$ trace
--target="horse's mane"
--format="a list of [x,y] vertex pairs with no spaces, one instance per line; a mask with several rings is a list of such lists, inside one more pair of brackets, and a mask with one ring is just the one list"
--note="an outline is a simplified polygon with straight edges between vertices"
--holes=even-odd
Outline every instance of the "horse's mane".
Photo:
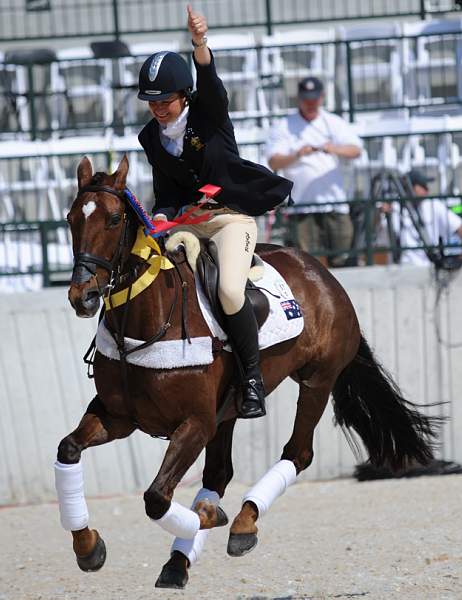
[[91,185],[104,185],[105,181],[105,180],[108,176],[106,173],[102,172],[95,172],[92,177],[90,184]]

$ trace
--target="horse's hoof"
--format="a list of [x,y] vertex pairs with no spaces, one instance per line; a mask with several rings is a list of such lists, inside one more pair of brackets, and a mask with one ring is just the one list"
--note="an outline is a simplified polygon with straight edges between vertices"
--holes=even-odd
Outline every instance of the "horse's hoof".
[[184,570],[177,566],[166,563],[163,567],[161,573],[156,581],[155,586],[157,588],[184,589],[188,581],[188,574],[187,569]]
[[219,506],[211,503],[206,499],[198,502],[194,507],[194,511],[201,516],[206,516],[206,522],[201,525],[201,529],[210,529],[215,527],[219,527],[227,525],[229,521],[227,516],[223,509]]
[[97,533],[98,537],[96,543],[92,551],[88,555],[84,556],[76,556],[77,563],[80,569],[86,572],[91,572],[99,570],[104,564],[106,559],[106,549],[105,544],[102,538]]
[[217,517],[217,521],[215,527],[219,527],[227,525],[229,521],[227,516],[224,510],[219,506],[216,507]]
[[230,533],[228,543],[227,549],[227,553],[231,556],[243,556],[249,552],[257,545],[258,539],[257,535],[253,533],[240,534],[236,534]]

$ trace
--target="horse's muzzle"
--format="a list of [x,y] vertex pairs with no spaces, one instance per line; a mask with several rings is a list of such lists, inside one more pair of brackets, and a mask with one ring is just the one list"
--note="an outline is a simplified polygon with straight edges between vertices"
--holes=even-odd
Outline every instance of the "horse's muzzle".
[[77,316],[84,318],[90,318],[94,316],[99,309],[100,301],[100,293],[98,289],[94,287],[83,288],[77,285],[71,285],[69,289],[68,297],[71,304],[75,311]]

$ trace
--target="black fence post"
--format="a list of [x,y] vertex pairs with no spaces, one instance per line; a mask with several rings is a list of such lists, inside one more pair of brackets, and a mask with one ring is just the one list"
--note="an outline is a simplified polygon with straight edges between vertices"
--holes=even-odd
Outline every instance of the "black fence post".
[[27,70],[28,88],[26,96],[28,101],[28,105],[30,121],[30,132],[31,140],[37,140],[37,123],[35,105],[34,80],[33,64],[27,64]]
[[425,6],[426,0],[420,0],[420,18],[423,20],[425,20],[426,16],[426,8]]
[[43,287],[50,287],[50,275],[48,255],[48,234],[49,226],[47,222],[40,222],[39,226],[40,232],[40,238],[42,257],[42,267],[43,283]]
[[114,37],[116,40],[120,39],[119,19],[118,8],[118,0],[112,0],[113,11],[114,33]]
[[366,265],[370,266],[373,265],[374,260],[373,253],[373,235],[372,231],[373,225],[373,215],[375,208],[375,200],[368,200],[365,204],[365,225]]
[[353,81],[352,75],[351,56],[351,51],[350,42],[345,42],[346,46],[346,60],[347,80],[348,96],[349,118],[349,122],[354,122],[354,104]]
[[273,29],[272,17],[271,2],[273,0],[265,0],[266,14],[266,25],[267,35],[272,35]]

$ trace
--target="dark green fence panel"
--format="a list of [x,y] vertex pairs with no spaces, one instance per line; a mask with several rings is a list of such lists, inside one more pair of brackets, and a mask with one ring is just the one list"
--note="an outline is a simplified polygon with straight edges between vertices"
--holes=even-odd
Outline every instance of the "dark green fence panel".
[[[323,77],[326,90],[326,108],[354,122],[361,114],[382,112],[381,117],[405,118],[425,115],[462,114],[462,76],[460,65],[462,54],[462,31],[459,20],[448,21],[454,31],[416,35],[403,35],[353,40],[335,40],[306,43],[272,42],[273,38],[267,38],[264,44],[251,47],[214,49],[217,68],[228,90],[231,116],[235,122],[243,126],[262,126],[271,118],[287,114],[297,106],[297,81],[309,74]],[[35,57],[29,53],[8,53],[4,63],[0,63],[0,139],[42,139],[107,132],[123,135],[135,134],[148,119],[147,106],[136,99],[137,75],[145,56],[128,56],[112,60],[93,58],[51,60],[53,55],[44,51],[36,56],[39,64],[27,62]]]
[[[185,1],[179,0],[0,0],[0,42],[22,40],[43,40],[51,38],[91,37],[108,35],[114,37],[127,33],[165,32],[185,30]],[[314,23],[318,22],[411,16],[422,19],[429,15],[443,14],[456,9],[459,4],[454,0],[436,0],[430,3],[425,0],[376,0],[372,1],[342,0],[278,0],[231,0],[227,2],[220,0],[197,0],[194,5],[195,10],[206,13],[211,29],[227,28],[258,27],[270,33],[275,25]]]

